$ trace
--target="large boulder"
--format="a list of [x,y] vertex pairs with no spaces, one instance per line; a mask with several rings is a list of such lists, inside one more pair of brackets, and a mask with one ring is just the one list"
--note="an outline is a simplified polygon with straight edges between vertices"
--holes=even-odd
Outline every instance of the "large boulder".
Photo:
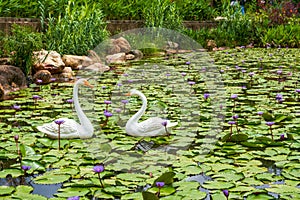
[[65,66],[70,67],[75,70],[79,69],[80,68],[88,66],[94,63],[94,62],[90,57],[86,56],[69,55],[63,55],[62,59],[65,65]]
[[34,74],[33,78],[34,82],[37,82],[37,80],[42,80],[42,83],[45,84],[49,83],[50,82],[52,77],[51,73],[47,70],[40,70]]
[[52,77],[57,79],[57,80],[61,82],[73,80],[74,78],[74,73],[71,67],[65,67],[63,71],[61,72],[63,73],[57,74],[53,74]]
[[4,97],[4,95],[11,91],[13,91],[26,87],[26,78],[24,74],[20,68],[14,66],[8,65],[0,65],[0,99],[2,100]]
[[65,66],[64,62],[63,62],[61,57],[60,54],[55,51],[50,51],[43,50],[34,52],[34,63],[33,65],[34,69],[36,72],[40,70],[47,70],[52,74],[61,73]]
[[129,43],[125,38],[121,37],[116,39],[111,39],[109,44],[108,47],[107,54],[111,54],[124,53],[128,53],[131,49],[131,47]]
[[106,61],[108,64],[115,63],[125,63],[126,61],[126,54],[124,53],[118,53],[114,54],[106,56]]
[[101,63],[97,63],[99,62],[95,63],[83,69],[97,72],[101,72],[102,73],[106,71],[110,70],[110,67],[106,65],[104,65]]

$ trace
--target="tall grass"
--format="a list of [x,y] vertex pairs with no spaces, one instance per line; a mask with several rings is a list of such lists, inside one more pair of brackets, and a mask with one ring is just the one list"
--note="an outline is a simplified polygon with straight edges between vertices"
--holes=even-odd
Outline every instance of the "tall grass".
[[91,4],[86,1],[82,5],[78,5],[73,1],[69,1],[64,13],[60,15],[56,18],[51,16],[48,19],[48,27],[45,34],[46,38],[46,45],[47,49],[51,50],[55,50],[62,54],[67,54],[86,55],[88,50],[92,49],[95,47],[108,36],[108,32],[106,29],[106,25],[103,20],[103,15],[101,9],[95,4]]

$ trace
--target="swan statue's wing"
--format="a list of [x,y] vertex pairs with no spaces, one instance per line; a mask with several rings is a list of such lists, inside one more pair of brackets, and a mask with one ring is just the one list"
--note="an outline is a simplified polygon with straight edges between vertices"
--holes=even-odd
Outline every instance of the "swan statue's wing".
[[[60,119],[65,121],[64,123],[60,125],[60,138],[64,138],[68,139],[73,138],[79,138],[79,131],[78,129],[80,126],[75,120],[66,118],[62,118]],[[48,137],[57,139],[58,137],[58,126],[55,122],[51,122],[37,127],[38,130],[46,134]]]
[[138,126],[139,132],[144,133],[146,135],[150,134],[152,132],[162,130],[162,132],[165,128],[162,124],[165,120],[162,119],[158,117],[152,117],[154,118],[150,118],[142,122],[138,123]]

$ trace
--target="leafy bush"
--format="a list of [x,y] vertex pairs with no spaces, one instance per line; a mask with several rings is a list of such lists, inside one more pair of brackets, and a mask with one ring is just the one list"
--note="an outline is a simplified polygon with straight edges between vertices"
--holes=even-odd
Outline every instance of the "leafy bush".
[[218,11],[212,5],[212,1],[210,0],[202,0],[198,1],[190,0],[177,0],[173,2],[175,2],[178,8],[179,12],[182,16],[184,20],[195,20],[197,21],[210,20],[217,16],[218,15]]
[[148,27],[154,27],[167,28],[173,30],[181,30],[182,26],[182,19],[180,14],[175,3],[171,2],[168,0],[147,0],[150,1],[148,2],[143,10],[143,17],[145,20],[145,26]]
[[269,25],[271,26],[281,24],[286,24],[289,20],[291,18],[300,16],[299,15],[299,13],[300,3],[294,3],[290,0],[278,1],[275,0],[272,4],[261,1],[258,2],[259,11],[265,15],[262,16],[268,16],[269,20]]
[[32,66],[33,62],[33,51],[40,50],[43,46],[42,38],[42,34],[34,32],[30,27],[21,26],[17,25],[13,25],[12,32],[11,36],[6,36],[4,39],[3,43],[4,53],[5,54],[11,58],[11,61],[13,65],[19,67],[23,71],[25,75],[30,75],[31,73]]
[[60,15],[58,18],[50,17],[48,19],[48,26],[45,33],[46,39],[46,45],[47,49],[51,50],[55,50],[62,54],[70,54],[83,55],[87,54],[88,50],[92,49],[102,41],[108,36],[108,32],[105,28],[105,24],[103,21],[103,16],[102,12],[96,4],[86,3],[82,5],[77,5],[73,2],[69,1],[68,5],[65,10],[64,15]]

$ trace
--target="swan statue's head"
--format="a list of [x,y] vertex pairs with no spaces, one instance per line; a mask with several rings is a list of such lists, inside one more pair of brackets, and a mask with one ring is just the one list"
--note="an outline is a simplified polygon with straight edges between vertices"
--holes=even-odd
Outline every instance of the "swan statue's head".
[[84,85],[88,87],[93,88],[93,86],[85,79],[79,79],[77,83],[80,85]]
[[141,92],[135,89],[131,89],[128,93],[125,94],[126,96],[139,95],[141,94]]

